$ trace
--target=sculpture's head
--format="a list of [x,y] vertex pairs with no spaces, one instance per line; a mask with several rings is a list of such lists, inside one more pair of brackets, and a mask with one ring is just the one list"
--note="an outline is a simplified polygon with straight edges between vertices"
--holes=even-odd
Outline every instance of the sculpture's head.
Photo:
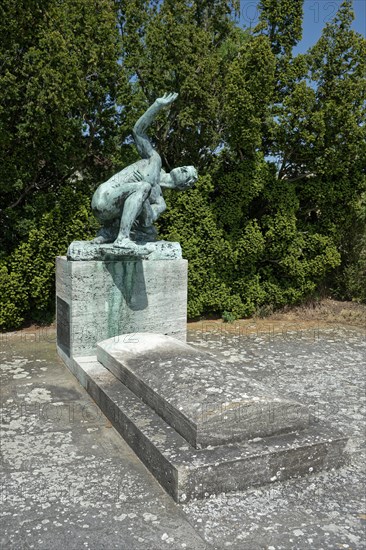
[[182,190],[186,189],[190,187],[197,181],[198,177],[197,170],[192,166],[184,166],[173,169],[170,173],[174,186],[177,189]]

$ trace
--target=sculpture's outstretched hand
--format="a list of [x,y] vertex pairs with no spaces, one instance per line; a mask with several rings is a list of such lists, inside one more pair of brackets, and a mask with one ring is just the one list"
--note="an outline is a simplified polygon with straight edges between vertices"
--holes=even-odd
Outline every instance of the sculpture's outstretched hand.
[[[154,119],[160,111],[168,106],[178,98],[178,93],[167,93],[161,97],[156,99],[155,101],[137,121],[133,129],[133,134],[136,146],[141,156],[145,159],[150,158],[154,154],[154,150],[146,133],[147,128],[149,127]],[[139,181],[138,176],[134,175],[137,181]]]
[[156,103],[162,106],[167,106],[174,102],[178,96],[178,93],[165,93],[161,98],[157,98],[156,101]]

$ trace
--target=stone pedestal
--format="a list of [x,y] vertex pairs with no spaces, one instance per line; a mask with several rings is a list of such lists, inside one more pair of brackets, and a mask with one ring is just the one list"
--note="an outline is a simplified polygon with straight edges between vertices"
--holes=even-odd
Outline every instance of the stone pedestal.
[[97,343],[108,338],[123,334],[132,334],[136,332],[154,332],[173,336],[180,340],[186,341],[187,273],[187,261],[182,259],[163,260],[125,259],[114,261],[71,261],[63,257],[58,257],[56,262],[57,330],[57,346],[60,354],[68,365],[74,356],[95,356]]

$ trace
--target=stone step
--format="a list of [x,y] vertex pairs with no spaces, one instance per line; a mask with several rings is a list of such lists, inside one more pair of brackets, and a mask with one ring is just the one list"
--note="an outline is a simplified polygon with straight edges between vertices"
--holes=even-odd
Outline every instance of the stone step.
[[220,445],[304,429],[309,425],[310,417],[308,409],[296,402],[279,397],[270,390],[254,380],[243,377],[236,366],[219,361],[210,355],[174,338],[162,334],[144,333],[137,333],[111,338],[99,343],[97,347],[97,360],[116,376],[128,388],[180,434],[191,445],[196,448]]
[[178,502],[183,502],[270,483],[337,467],[344,463],[346,457],[345,448],[348,438],[324,424],[312,423],[302,431],[210,448],[196,450],[157,414],[145,404],[94,357],[78,357],[68,360],[68,366],[81,383],[122,436],[167,492]]

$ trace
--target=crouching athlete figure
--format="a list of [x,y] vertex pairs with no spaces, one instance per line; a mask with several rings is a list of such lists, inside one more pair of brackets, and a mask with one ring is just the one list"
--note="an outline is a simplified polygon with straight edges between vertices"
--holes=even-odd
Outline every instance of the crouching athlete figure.
[[125,168],[100,185],[93,196],[91,205],[94,214],[102,226],[93,242],[100,244],[113,242],[116,247],[135,249],[139,246],[131,240],[130,236],[133,225],[137,226],[140,231],[148,236],[154,234],[153,223],[166,208],[165,202],[162,194],[162,188],[170,188],[181,190],[191,187],[197,179],[197,170],[192,166],[174,168],[169,174],[162,170],[162,162],[160,156],[153,148],[145,132],[160,110],[170,105],[177,97],[178,93],[171,93],[157,99],[140,118],[136,123],[133,130],[134,141],[142,159]]

